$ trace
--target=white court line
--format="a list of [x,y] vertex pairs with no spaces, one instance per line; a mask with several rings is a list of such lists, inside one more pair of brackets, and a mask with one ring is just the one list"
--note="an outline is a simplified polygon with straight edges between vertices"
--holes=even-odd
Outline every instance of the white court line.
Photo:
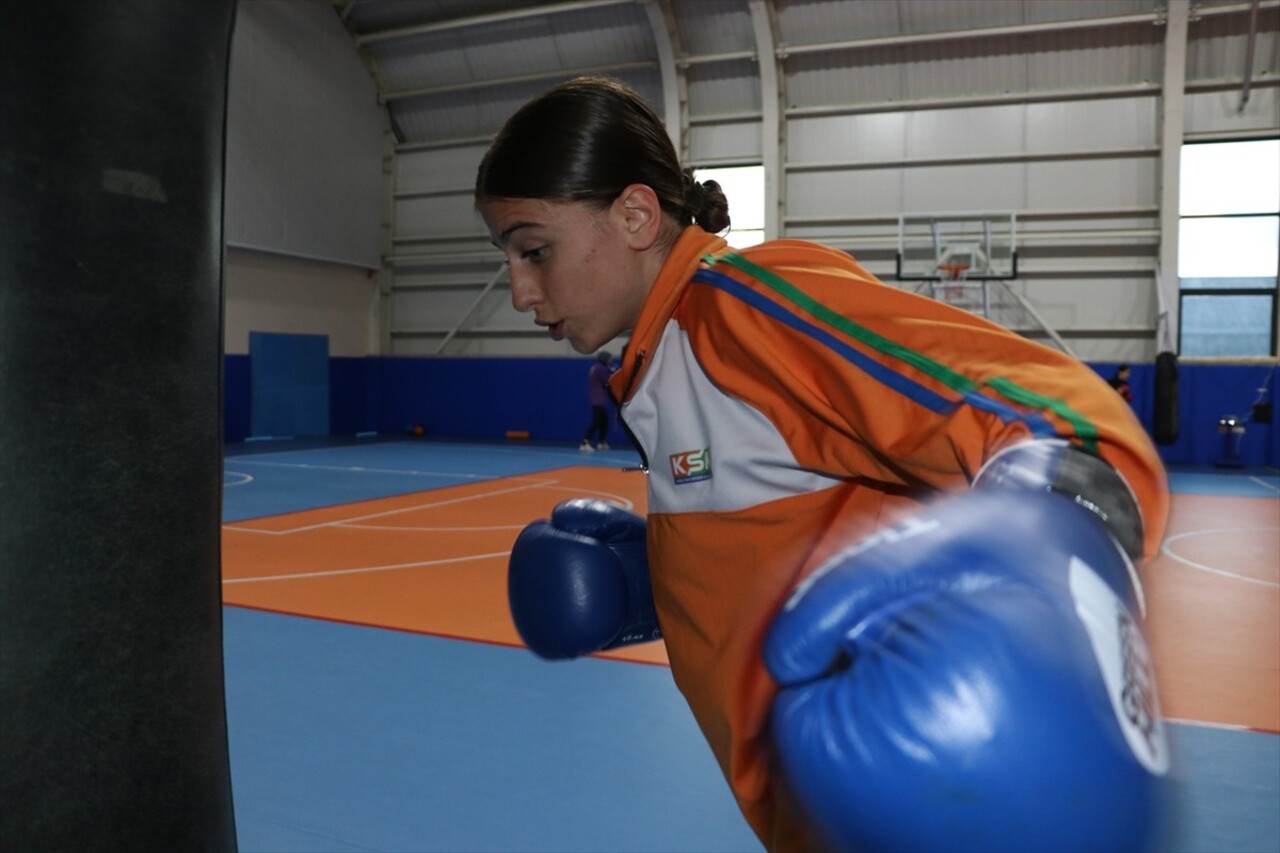
[[[224,471],[224,477],[223,488],[244,485],[253,481],[253,477],[247,473],[236,471]],[[236,476],[243,477],[244,479],[228,483],[225,479],[228,476]]]
[[[459,450],[484,454],[517,455],[524,457],[546,457],[562,460],[578,460],[578,464],[588,467],[620,467],[617,457],[588,457],[575,447],[561,450],[547,447],[531,448],[449,442],[439,442],[420,447],[421,452]],[[304,448],[302,449],[272,451],[255,455],[276,457],[297,454],[325,453],[327,448]],[[404,450],[404,443],[388,443],[381,445],[369,445],[361,448],[375,453],[396,453]],[[254,458],[254,464],[305,465],[305,463],[272,463]],[[631,448],[614,448],[604,454],[619,454],[629,452]],[[246,460],[244,456],[234,456],[237,465]],[[449,476],[487,476],[458,474]]]
[[545,480],[525,485],[446,500],[410,506],[388,511],[282,530],[267,530],[229,525],[225,525],[222,529],[271,535],[284,535],[331,527],[423,509],[433,508],[552,485],[559,482],[558,480]]
[[237,464],[253,464],[265,466],[317,470],[341,471],[362,473],[395,474],[414,476],[441,477],[455,477],[469,479],[495,479],[491,476],[465,472],[458,472],[424,471],[408,469],[387,469],[352,466],[324,465],[308,463],[296,463],[274,462],[258,460],[243,460],[237,459]]
[[272,530],[224,525],[223,529],[251,533],[279,536],[329,527],[359,529],[413,531],[429,532],[442,531],[504,530],[524,528],[525,524],[494,526],[453,526],[444,528],[436,527],[378,525],[362,525],[358,522],[424,509],[432,508],[529,489],[539,488],[569,492],[581,496],[599,496],[611,499],[617,505],[629,511],[634,509],[634,502],[623,496],[602,491],[568,486],[557,486],[558,480],[545,480],[509,489],[499,490],[448,500],[410,506],[388,511],[281,530]]
[[344,529],[354,529],[380,531],[438,532],[460,532],[495,531],[521,529],[528,523],[509,525],[485,526],[470,526],[462,527],[458,526],[442,527],[368,525],[340,522],[332,525]]
[[228,579],[223,579],[222,584],[234,584],[289,580],[401,570],[509,556],[509,551],[409,563],[315,572]]
[[1190,531],[1167,538],[1161,547],[1161,552],[1173,559],[1195,569],[1230,578],[1260,585],[1272,587],[1280,587],[1280,583],[1250,577],[1204,565],[1191,560],[1174,553],[1170,547],[1174,542],[1188,537],[1204,534],[1229,533],[1235,533],[1251,531],[1275,531],[1280,529],[1273,527],[1254,527],[1252,528],[1225,528]]
[[[348,529],[361,529],[393,531],[434,532],[446,532],[521,529],[529,522],[513,525],[487,526],[455,526],[445,527],[363,525],[351,523],[361,519],[354,519],[350,521],[342,521],[332,522],[330,526]],[[545,489],[569,492],[579,496],[600,496],[613,499],[615,504],[629,511],[634,509],[634,502],[622,496],[597,490],[583,489],[575,487],[546,485]]]
[[1278,493],[1280,493],[1280,487],[1258,477],[1250,475],[1249,479],[1262,486]]

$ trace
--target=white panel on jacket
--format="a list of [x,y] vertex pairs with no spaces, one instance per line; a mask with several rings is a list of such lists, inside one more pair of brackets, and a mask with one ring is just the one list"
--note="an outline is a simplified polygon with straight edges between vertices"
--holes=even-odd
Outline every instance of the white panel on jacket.
[[[649,458],[649,512],[674,513],[708,511],[735,511],[782,498],[831,488],[843,480],[801,468],[776,426],[757,409],[721,391],[706,374],[694,355],[686,334],[673,319],[667,325],[635,395],[622,408],[622,416]],[[662,388],[661,405],[654,392]]]

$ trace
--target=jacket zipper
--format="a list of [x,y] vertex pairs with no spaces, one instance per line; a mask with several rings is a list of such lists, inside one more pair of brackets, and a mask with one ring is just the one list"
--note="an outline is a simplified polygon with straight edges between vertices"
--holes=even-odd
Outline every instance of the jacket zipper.
[[635,471],[639,470],[648,476],[649,470],[649,464],[646,453],[622,415],[622,401],[628,399],[635,380],[641,370],[647,351],[641,350],[637,355],[634,368],[622,393],[621,400],[615,397],[614,401],[619,410],[619,420],[627,436],[642,459],[639,467],[628,466],[621,469],[625,472]]

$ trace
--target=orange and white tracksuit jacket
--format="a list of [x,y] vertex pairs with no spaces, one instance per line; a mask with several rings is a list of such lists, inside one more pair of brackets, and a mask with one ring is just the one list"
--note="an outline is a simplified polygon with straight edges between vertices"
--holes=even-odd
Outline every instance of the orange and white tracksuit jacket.
[[879,282],[846,253],[803,241],[781,239],[735,253],[719,238],[690,226],[680,236],[652,287],[611,387],[648,468],[648,555],[654,598],[674,675],[752,827],[769,849],[804,849],[812,845],[773,767],[766,725],[775,688],[760,655],[767,625],[797,582],[835,552],[936,493],[966,489],[986,459],[1011,444],[1035,437],[1063,437],[1104,457],[1128,480],[1144,515],[1146,551],[1152,554],[1160,542],[1167,512],[1166,481],[1155,450],[1124,400],[1087,366],[969,313]]

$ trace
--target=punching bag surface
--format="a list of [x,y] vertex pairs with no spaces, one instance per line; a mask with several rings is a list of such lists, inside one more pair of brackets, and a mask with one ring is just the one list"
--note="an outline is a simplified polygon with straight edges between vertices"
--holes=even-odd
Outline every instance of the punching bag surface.
[[1179,433],[1179,368],[1177,355],[1172,352],[1165,351],[1157,354],[1154,377],[1155,386],[1154,399],[1153,436],[1158,445],[1170,445],[1177,441]]
[[0,849],[19,851],[229,851],[235,849],[223,689],[220,600],[222,191],[226,83],[235,0],[80,0],[14,4],[0,29],[0,522]]

